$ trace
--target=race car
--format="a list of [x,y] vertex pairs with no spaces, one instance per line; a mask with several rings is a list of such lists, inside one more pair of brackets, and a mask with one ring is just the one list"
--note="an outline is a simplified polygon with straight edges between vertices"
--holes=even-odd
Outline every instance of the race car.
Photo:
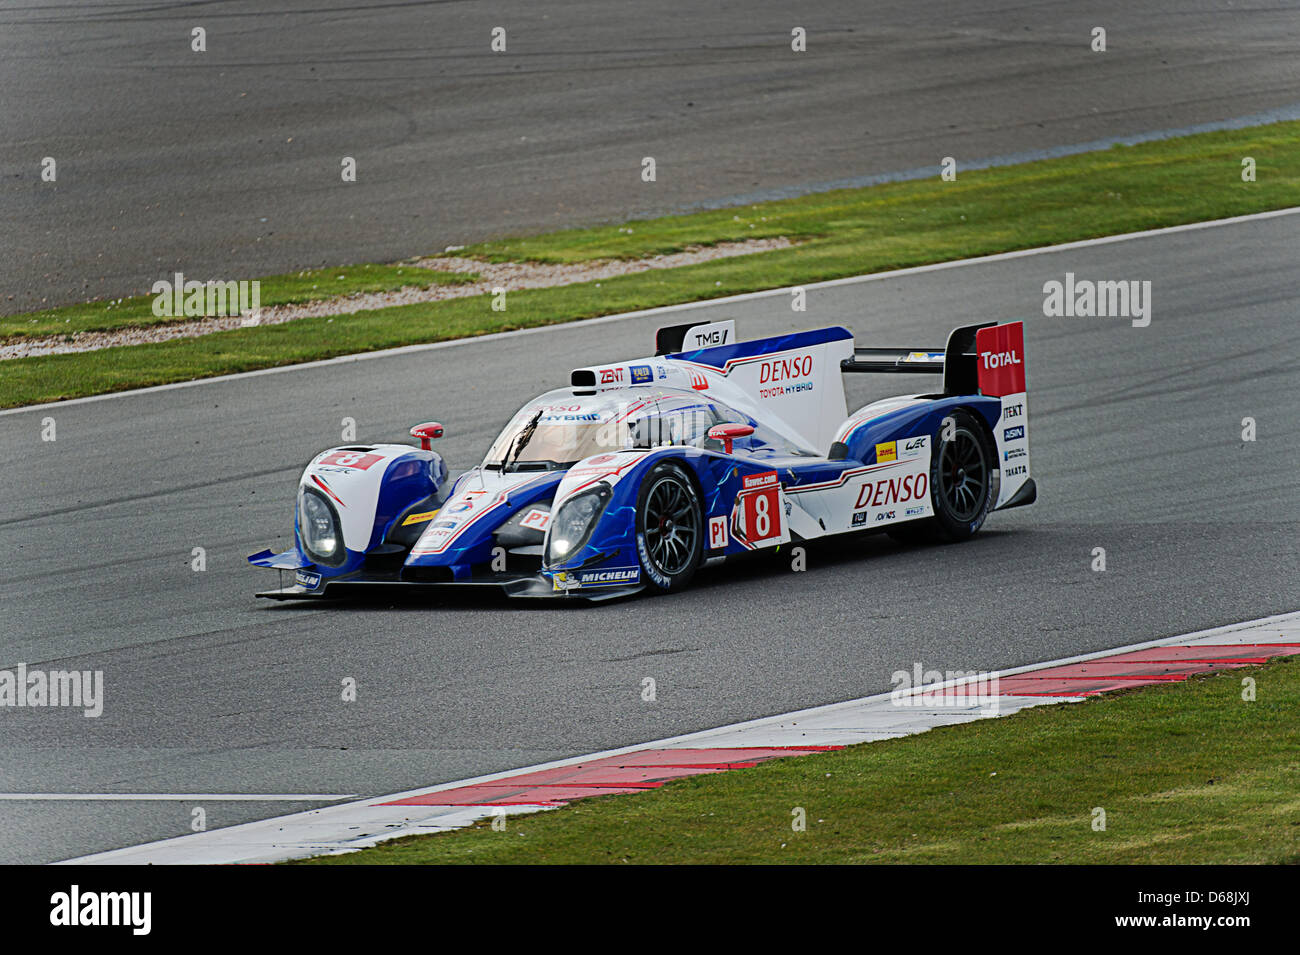
[[[685,588],[701,566],[833,535],[884,531],[901,540],[961,541],[977,533],[990,511],[1031,504],[1037,496],[1030,465],[1022,323],[964,325],[952,331],[944,348],[856,347],[850,330],[837,326],[738,342],[734,320],[659,329],[653,357],[572,370],[568,387],[551,390],[521,407],[477,464],[449,483],[448,466],[431,445],[445,430],[433,421],[409,429],[421,445],[387,444],[334,447],[313,458],[298,483],[294,547],[282,553],[262,552],[248,558],[253,565],[293,573],[293,583],[258,595],[276,599],[317,598],[351,585],[492,585],[513,596],[606,599],[644,591],[663,593]],[[847,415],[843,376],[847,373],[918,373],[938,376],[939,391],[882,399]]]

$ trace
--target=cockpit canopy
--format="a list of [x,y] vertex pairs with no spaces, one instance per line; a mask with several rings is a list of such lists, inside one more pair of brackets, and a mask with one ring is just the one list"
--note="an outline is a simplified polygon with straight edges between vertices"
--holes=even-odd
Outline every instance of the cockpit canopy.
[[811,453],[717,400],[692,391],[662,387],[627,388],[595,395],[575,396],[572,390],[560,389],[542,395],[519,410],[491,446],[484,461],[484,468],[512,470],[563,470],[594,454],[678,444],[721,451],[722,444],[707,437],[708,429],[721,423],[743,423],[755,426],[755,433],[742,444],[749,449],[768,448],[788,455]]

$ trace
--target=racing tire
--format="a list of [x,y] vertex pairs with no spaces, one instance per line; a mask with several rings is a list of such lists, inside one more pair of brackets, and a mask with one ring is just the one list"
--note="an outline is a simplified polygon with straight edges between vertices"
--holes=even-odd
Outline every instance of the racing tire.
[[642,481],[637,500],[635,535],[637,552],[644,582],[652,592],[665,593],[682,589],[690,582],[702,560],[705,535],[703,509],[698,492],[686,471],[676,462],[664,461],[653,466]]
[[994,476],[998,469],[996,448],[984,424],[968,411],[959,410],[952,412],[953,426],[950,430],[942,424],[933,438],[930,474],[931,504],[935,514],[932,518],[903,524],[888,530],[889,536],[900,543],[957,542],[968,539],[978,532],[995,502],[994,497],[999,483]]

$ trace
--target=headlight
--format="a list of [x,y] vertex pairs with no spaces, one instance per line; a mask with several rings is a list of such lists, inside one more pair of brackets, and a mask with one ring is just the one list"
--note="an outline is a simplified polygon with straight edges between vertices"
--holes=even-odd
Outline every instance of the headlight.
[[600,483],[595,487],[566,500],[550,523],[547,552],[547,563],[553,565],[561,563],[578,551],[586,541],[611,494],[610,485]]
[[344,563],[347,554],[341,536],[337,515],[333,507],[324,497],[314,490],[302,488],[299,496],[298,523],[299,537],[305,551],[315,562],[329,566],[338,566]]

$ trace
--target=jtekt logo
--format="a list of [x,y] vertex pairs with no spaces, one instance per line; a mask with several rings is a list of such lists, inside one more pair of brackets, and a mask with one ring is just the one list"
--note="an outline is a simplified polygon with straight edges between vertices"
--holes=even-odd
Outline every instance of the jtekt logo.
[[55,926],[130,926],[134,935],[148,935],[151,930],[151,892],[81,892],[78,885],[73,884],[68,892],[56,892],[51,897],[50,923]]

